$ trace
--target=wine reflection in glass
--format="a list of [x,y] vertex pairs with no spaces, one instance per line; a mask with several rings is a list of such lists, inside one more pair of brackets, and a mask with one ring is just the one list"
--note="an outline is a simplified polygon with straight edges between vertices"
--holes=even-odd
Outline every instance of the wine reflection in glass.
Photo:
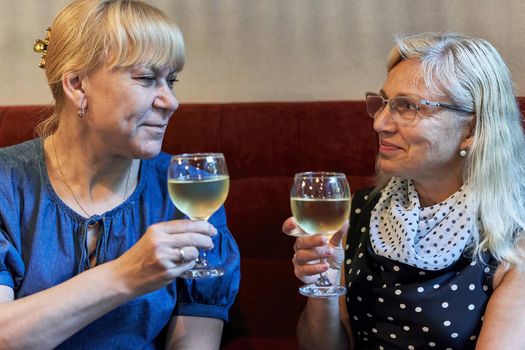
[[[177,209],[186,215],[192,220],[208,220],[210,216],[222,206],[227,196],[229,188],[229,177],[225,159],[223,153],[192,153],[172,156],[168,171],[168,187],[170,198]],[[220,267],[213,267],[209,265],[204,252],[199,251],[199,255],[193,268],[182,273],[179,277],[193,279],[223,276],[224,270]]]
[[[301,229],[308,235],[319,234],[325,235],[330,237],[342,227],[348,219],[350,210],[350,189],[345,174],[333,172],[303,172],[295,174],[291,191],[290,200],[292,213]],[[308,297],[335,297],[345,294],[345,287],[333,284],[325,273],[321,273],[316,282],[299,287],[299,292]]]

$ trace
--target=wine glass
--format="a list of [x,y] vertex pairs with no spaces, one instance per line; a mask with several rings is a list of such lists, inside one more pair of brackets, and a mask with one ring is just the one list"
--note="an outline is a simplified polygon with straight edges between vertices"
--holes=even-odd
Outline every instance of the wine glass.
[[[295,174],[291,191],[290,200],[292,213],[301,229],[308,235],[319,234],[331,236],[341,228],[348,219],[350,211],[350,189],[345,174],[334,172],[304,172]],[[303,296],[322,298],[339,296],[345,294],[345,287],[333,284],[325,273],[321,273],[316,282],[299,287],[299,291]]]
[[[175,206],[192,220],[202,220],[207,221],[211,215],[221,207],[227,196],[229,188],[229,178],[225,159],[223,153],[193,153],[172,156],[168,171],[168,187],[170,198]],[[199,255],[193,268],[182,273],[179,277],[194,279],[222,276],[224,272],[223,268],[209,266],[204,252],[199,251]]]

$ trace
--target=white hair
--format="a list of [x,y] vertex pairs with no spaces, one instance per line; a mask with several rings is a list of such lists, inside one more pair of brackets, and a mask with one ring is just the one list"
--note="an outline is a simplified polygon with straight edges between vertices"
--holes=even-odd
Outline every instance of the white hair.
[[[509,69],[496,49],[485,40],[454,33],[425,33],[412,36],[398,36],[394,47],[390,53],[387,67],[388,72],[401,61],[413,60],[421,63],[421,72],[427,89],[434,94],[446,96],[456,105],[472,110],[472,114],[460,112],[454,113],[460,123],[474,122],[473,143],[467,154],[463,176],[464,183],[468,183],[471,189],[473,212],[481,224],[479,236],[474,237],[473,253],[480,258],[483,251],[488,250],[494,258],[508,266],[513,265],[525,270],[524,238],[525,218],[525,139],[519,107]],[[380,174],[376,189],[384,187],[389,179]]]

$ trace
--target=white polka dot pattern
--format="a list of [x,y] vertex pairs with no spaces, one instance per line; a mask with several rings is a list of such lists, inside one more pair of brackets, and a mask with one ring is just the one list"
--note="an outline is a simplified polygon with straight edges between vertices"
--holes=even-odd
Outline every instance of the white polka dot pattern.
[[469,215],[463,215],[468,212],[467,201],[467,189],[463,187],[444,201],[429,207],[420,207],[419,198],[412,181],[393,177],[382,191],[379,200],[372,211],[370,221],[370,239],[373,250],[378,255],[422,269],[435,271],[449,267],[460,258],[464,249],[471,241],[474,234],[477,230],[475,222]]
[[[423,270],[395,260],[379,256],[371,249],[368,231],[362,232],[361,227],[368,227],[367,220],[373,207],[353,202],[352,207],[361,209],[360,214],[352,213],[349,237],[354,237],[353,241],[349,239],[345,253],[345,273],[348,286],[346,299],[352,328],[354,332],[357,349],[474,349],[482,322],[482,315],[491,292],[489,275],[484,272],[486,266],[463,256],[454,266],[442,271]],[[353,199],[359,198],[357,193]]]

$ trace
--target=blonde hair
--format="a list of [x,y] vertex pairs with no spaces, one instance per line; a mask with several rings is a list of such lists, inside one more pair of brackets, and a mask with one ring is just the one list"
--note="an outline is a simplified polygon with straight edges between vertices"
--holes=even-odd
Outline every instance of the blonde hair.
[[182,34],[174,21],[157,8],[137,0],[75,0],[59,12],[51,27],[51,33],[45,59],[45,69],[49,85],[55,101],[55,113],[37,126],[38,135],[47,136],[52,134],[58,125],[59,115],[63,108],[66,100],[62,86],[62,79],[65,74],[76,71],[88,74],[105,65],[111,68],[143,64],[148,65],[172,67],[176,71],[180,71],[184,64],[185,51]]
[[[507,266],[514,265],[521,269],[525,267],[524,241],[525,217],[525,139],[522,124],[522,119],[509,69],[496,49],[485,40],[452,33],[424,33],[412,36],[401,36],[396,39],[396,44],[390,53],[387,68],[389,73],[402,60],[414,60],[420,62],[422,75],[427,89],[433,93],[447,96],[454,104],[473,110],[472,114],[458,112],[454,114],[460,123],[467,123],[474,118],[473,143],[467,154],[463,177],[464,183],[468,183],[471,190],[474,219],[479,218],[481,224],[479,237],[474,237],[473,253],[480,258],[483,251],[489,250],[493,257]],[[389,179],[380,174],[377,188],[383,188]]]

